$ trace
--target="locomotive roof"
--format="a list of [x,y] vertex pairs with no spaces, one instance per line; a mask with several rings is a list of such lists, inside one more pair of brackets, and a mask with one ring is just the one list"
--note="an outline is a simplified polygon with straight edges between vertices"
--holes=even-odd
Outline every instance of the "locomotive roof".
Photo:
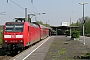
[[[30,25],[33,26],[43,28],[49,28],[47,27],[42,25],[37,23],[38,22],[31,22]],[[15,24],[20,23],[21,24],[26,22],[7,22],[5,23],[11,24]]]
[[40,28],[49,28],[47,27],[42,25],[36,22],[31,22],[38,25],[39,25]]
[[39,25],[32,23],[29,24],[32,26],[39,27]]
[[12,24],[23,23],[25,22],[7,22],[5,23]]

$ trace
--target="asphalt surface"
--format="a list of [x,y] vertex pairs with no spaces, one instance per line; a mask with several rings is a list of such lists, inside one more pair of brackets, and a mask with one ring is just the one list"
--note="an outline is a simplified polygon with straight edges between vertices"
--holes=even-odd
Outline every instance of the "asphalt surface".
[[[89,49],[90,47],[90,37],[85,37],[85,46],[86,45],[87,45]],[[79,42],[82,42],[80,43],[84,44],[84,37],[82,36],[81,35]]]
[[29,56],[27,56],[29,57],[25,59],[28,60],[43,60],[48,50],[50,45],[54,39],[54,37],[51,38],[47,41],[38,49],[32,54]]

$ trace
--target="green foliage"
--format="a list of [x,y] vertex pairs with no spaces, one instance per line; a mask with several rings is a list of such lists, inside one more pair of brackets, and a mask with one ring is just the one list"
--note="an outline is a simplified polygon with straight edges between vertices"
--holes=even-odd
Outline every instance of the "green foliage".
[[57,32],[58,35],[64,35],[64,30],[58,29]]
[[90,34],[90,18],[89,21],[85,23],[85,32],[86,34]]
[[69,26],[76,26],[76,23],[73,23]]
[[72,30],[71,38],[79,38],[80,36],[80,32],[76,30],[74,30],[73,32]]
[[44,26],[49,27],[51,26],[48,24],[43,24]]
[[40,21],[35,21],[38,23],[45,26],[50,28],[50,25],[48,24],[44,24],[44,23]]
[[90,32],[89,34],[85,34],[85,36],[90,37]]
[[2,44],[2,39],[3,31],[0,27],[0,44]]
[[2,44],[2,34],[0,32],[0,44]]
[[90,60],[90,53],[86,53],[86,54],[80,56],[76,56],[76,58],[74,59],[85,60]]
[[[85,19],[84,28],[85,26],[85,34],[86,36],[90,36],[90,17],[86,17],[88,16],[84,17]],[[81,27],[76,30],[80,31],[81,36],[83,33],[83,28],[82,30],[83,26],[83,23],[82,25],[83,19],[84,18],[79,18],[77,22],[76,23],[72,23],[71,26],[77,26]]]
[[70,31],[68,30],[66,30],[66,35],[69,36],[70,36]]
[[31,22],[31,19],[29,14],[28,17],[28,22]]
[[38,23],[42,25],[43,25],[43,22],[39,21],[35,21]]

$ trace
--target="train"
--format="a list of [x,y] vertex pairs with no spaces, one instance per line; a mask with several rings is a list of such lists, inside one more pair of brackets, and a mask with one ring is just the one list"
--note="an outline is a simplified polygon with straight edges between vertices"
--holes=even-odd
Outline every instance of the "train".
[[26,21],[22,22],[24,21],[19,22],[15,21],[16,22],[7,22],[4,24],[3,31],[3,41],[2,46],[3,50],[7,50],[13,52],[13,51],[18,52],[19,49],[21,51],[33,44],[36,43],[36,42],[41,40],[44,39],[49,36],[49,28],[39,24],[35,22],[31,22],[31,23]]

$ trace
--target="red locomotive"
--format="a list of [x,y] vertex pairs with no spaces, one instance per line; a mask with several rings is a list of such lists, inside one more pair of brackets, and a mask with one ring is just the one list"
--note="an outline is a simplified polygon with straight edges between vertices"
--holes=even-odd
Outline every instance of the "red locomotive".
[[2,47],[4,49],[12,51],[15,50],[17,53],[18,50],[22,50],[26,47],[27,47],[36,42],[42,39],[47,37],[48,35],[49,37],[49,29],[48,28],[43,26],[39,24],[34,22],[32,23],[27,22],[23,21],[25,22],[6,22],[4,26],[3,38],[3,42]]

